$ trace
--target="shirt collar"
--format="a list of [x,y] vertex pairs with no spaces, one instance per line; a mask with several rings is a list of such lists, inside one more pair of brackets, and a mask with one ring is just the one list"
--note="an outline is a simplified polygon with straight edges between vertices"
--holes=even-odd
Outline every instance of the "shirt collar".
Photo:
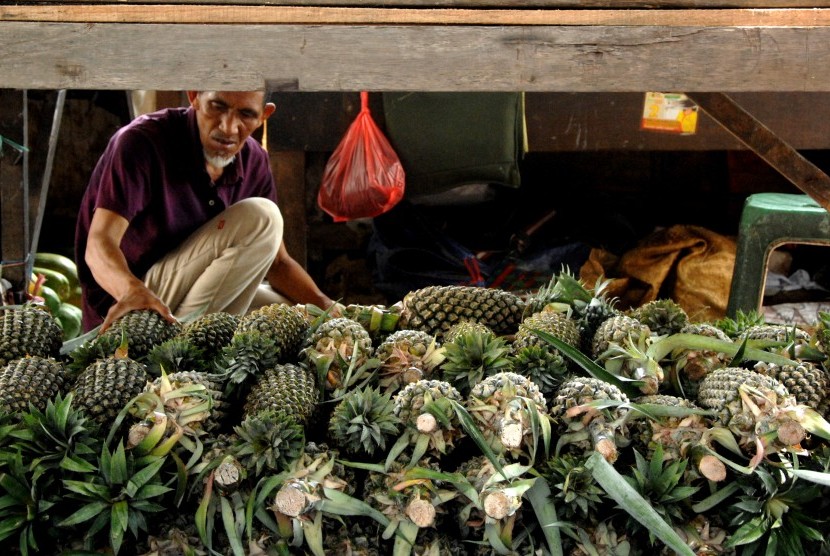
[[[204,155],[196,119],[196,110],[191,106],[186,109],[187,125],[192,140],[193,150],[193,156],[202,171],[206,174]],[[244,165],[242,161],[242,155],[247,147],[246,143],[236,155],[234,160],[224,171],[217,185],[235,185],[241,182],[244,174]]]

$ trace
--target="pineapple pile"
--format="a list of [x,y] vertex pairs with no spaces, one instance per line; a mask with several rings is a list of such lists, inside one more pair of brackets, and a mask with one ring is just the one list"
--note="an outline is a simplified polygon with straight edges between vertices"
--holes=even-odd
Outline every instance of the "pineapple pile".
[[0,546],[5,554],[58,554],[62,553],[272,555],[612,555],[829,554],[830,522],[830,384],[828,355],[830,314],[810,328],[768,323],[755,311],[714,322],[697,322],[672,300],[662,299],[621,311],[602,282],[587,286],[565,268],[537,291],[517,293],[466,285],[425,287],[388,307],[347,305],[334,315],[305,306],[272,305],[242,316],[212,312],[173,326],[151,311],[130,312],[105,335],[63,343],[50,313],[28,306],[3,308],[0,335]]

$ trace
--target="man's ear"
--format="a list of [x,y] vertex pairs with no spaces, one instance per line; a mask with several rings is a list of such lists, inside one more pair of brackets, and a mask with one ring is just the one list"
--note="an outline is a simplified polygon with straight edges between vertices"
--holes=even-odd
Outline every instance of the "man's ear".
[[188,90],[186,92],[188,100],[191,106],[193,106],[198,97],[199,93],[199,91],[192,91]]
[[275,111],[276,107],[274,103],[269,102],[264,105],[263,113],[263,117],[262,118],[263,122],[269,118]]

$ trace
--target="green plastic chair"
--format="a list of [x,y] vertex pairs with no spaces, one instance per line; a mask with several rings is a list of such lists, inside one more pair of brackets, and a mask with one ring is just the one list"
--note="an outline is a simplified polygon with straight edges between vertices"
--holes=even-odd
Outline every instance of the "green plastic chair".
[[739,310],[746,312],[761,309],[769,256],[773,250],[785,244],[799,244],[830,245],[830,213],[808,195],[779,193],[756,193],[748,196],[743,207],[738,232],[736,258],[727,308],[727,315],[734,318]]

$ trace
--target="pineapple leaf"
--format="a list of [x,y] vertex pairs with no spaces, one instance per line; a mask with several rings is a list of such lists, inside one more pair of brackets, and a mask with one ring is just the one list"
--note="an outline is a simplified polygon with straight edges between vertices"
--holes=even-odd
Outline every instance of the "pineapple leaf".
[[533,485],[524,495],[529,501],[539,523],[542,528],[542,533],[547,544],[548,550],[552,556],[564,556],[559,529],[557,525],[558,521],[554,499],[551,494],[550,488],[546,480],[536,480]]
[[112,505],[110,511],[110,542],[113,549],[116,554],[119,552],[124,536],[128,526],[129,514],[128,504],[126,500],[121,500]]
[[492,449],[474,420],[465,407],[455,400],[450,400],[456,412],[458,419],[468,436],[472,439],[498,472],[504,474],[504,471],[498,458]]
[[313,521],[303,520],[301,523],[303,531],[304,539],[313,556],[325,556],[325,551],[323,547],[322,520],[323,515],[322,512],[317,512]]
[[236,526],[235,512],[230,500],[226,497],[220,497],[222,523],[234,556],[245,556],[245,552],[241,540],[239,532]]
[[582,368],[588,375],[616,386],[631,399],[640,396],[640,390],[630,381],[621,380],[618,376],[614,375],[592,360],[579,350],[557,338],[551,334],[541,330],[531,329],[532,332],[536,334],[542,339],[551,344],[564,355]]
[[671,549],[681,556],[695,556],[695,554],[671,527],[640,494],[636,492],[617,470],[598,453],[593,453],[586,462],[586,466],[591,472],[597,482],[613,500],[630,515],[656,536]]
[[800,469],[792,469],[791,472],[795,477],[804,479],[819,485],[830,487],[830,473]]
[[323,490],[325,497],[321,502],[321,510],[331,514],[353,516],[360,515],[374,519],[380,524],[385,527],[389,526],[390,522],[389,518],[362,500],[353,497],[341,491],[324,487]]

